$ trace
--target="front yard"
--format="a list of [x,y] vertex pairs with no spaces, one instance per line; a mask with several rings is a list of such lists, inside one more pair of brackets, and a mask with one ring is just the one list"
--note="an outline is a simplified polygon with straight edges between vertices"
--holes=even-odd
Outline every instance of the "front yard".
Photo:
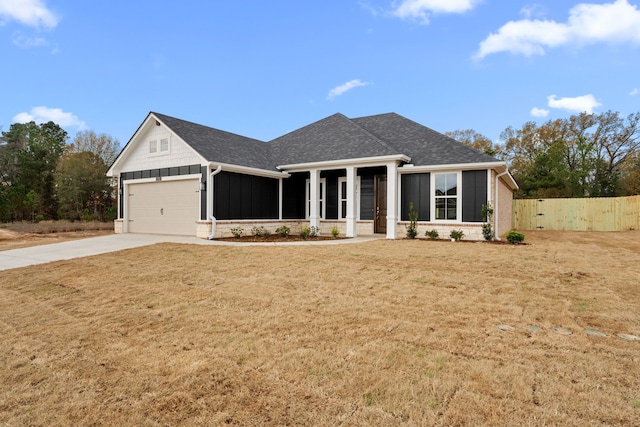
[[[259,247],[212,247],[166,244],[3,272],[0,280],[0,425],[324,425],[384,426],[393,425],[640,425],[640,342],[621,339],[618,334],[640,335],[640,231],[620,233],[527,232],[527,246],[401,240],[325,246]],[[606,336],[588,335],[586,329],[602,331]],[[573,334],[563,335],[553,328],[568,328]]]

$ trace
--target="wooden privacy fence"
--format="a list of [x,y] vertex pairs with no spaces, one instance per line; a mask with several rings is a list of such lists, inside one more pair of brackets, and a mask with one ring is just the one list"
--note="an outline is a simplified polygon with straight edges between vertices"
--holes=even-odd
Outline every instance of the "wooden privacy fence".
[[636,230],[640,229],[640,196],[633,196],[629,197],[607,198],[570,198],[548,199],[518,199],[513,201],[513,228],[520,230],[558,230],[581,231],[617,231]]

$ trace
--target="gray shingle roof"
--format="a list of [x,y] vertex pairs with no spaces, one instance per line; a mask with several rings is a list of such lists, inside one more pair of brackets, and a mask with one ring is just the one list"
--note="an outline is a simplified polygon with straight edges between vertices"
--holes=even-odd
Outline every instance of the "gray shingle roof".
[[267,170],[275,170],[276,162],[271,158],[269,146],[265,142],[216,129],[172,117],[157,113],[152,113],[162,122],[207,160],[212,161]]
[[352,119],[350,120],[395,148],[399,152],[411,157],[411,163],[417,166],[424,165],[435,165],[469,163],[494,162],[498,160],[490,156],[420,124],[394,113],[383,114]]
[[267,170],[276,170],[276,166],[281,165],[319,162],[403,154],[411,158],[411,163],[417,166],[471,163],[496,162],[494,158],[420,124],[394,113],[383,114],[352,119],[338,113],[277,138],[267,143],[157,113],[152,113],[207,160]]
[[281,165],[328,161],[334,160],[384,156],[398,154],[398,151],[365,130],[343,115],[338,113],[273,140],[268,143],[272,147],[274,158]]

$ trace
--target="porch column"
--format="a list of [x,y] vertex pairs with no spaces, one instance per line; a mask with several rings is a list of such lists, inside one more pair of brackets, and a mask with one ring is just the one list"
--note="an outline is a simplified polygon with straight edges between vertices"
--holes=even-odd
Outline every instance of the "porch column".
[[279,181],[279,186],[278,195],[279,193],[278,202],[278,218],[281,222],[283,218],[283,178],[279,178],[278,183]]
[[320,174],[320,170],[310,170],[310,185],[309,198],[310,202],[309,213],[310,227],[318,227],[318,229],[320,225],[319,202],[319,196]]
[[387,224],[386,239],[396,239],[397,218],[398,194],[397,164],[394,162],[387,164]]
[[356,168],[351,166],[346,168],[346,184],[347,188],[346,195],[346,237],[357,237],[357,211],[356,188]]

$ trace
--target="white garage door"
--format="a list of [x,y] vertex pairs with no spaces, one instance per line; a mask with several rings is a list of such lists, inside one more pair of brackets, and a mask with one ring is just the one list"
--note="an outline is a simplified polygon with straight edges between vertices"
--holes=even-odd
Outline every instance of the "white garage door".
[[199,179],[190,179],[188,180],[160,181],[148,183],[132,184],[128,185],[128,231],[134,233],[143,233],[189,235],[196,236],[196,222],[199,218]]

